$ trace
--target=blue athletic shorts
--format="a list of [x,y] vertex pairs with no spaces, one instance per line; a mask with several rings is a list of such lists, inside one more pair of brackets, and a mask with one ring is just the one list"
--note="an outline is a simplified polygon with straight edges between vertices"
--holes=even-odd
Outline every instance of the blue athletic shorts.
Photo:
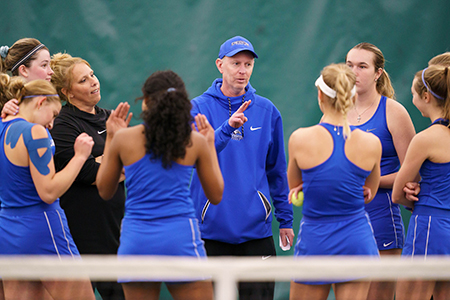
[[[202,258],[206,259],[206,252],[204,247],[204,243],[201,239],[197,218],[177,217],[173,217],[154,220],[140,220],[124,217],[122,224],[122,228],[118,252],[118,256],[131,255],[179,256],[188,256]],[[143,281],[185,282],[206,279],[202,278],[189,280],[183,279],[170,281],[164,280],[145,280],[127,279],[121,278],[118,282]]]
[[410,256],[445,255],[450,255],[450,216],[446,216],[431,214],[421,214],[423,213],[427,213],[418,207],[414,211],[410,219],[405,246],[402,253],[402,256]]
[[59,205],[59,201],[56,201],[50,205],[43,202],[37,205],[21,208],[2,208],[0,211],[0,255],[61,255],[80,256],[69,230],[67,220],[64,212]]
[[[313,220],[304,216],[301,222],[297,242],[295,246],[294,256],[298,257],[318,255],[366,255],[378,258],[379,254],[373,234],[369,219],[366,213],[356,215],[332,218],[318,218]],[[296,282],[306,284],[326,284],[356,280],[352,279],[323,281],[311,281],[307,282],[293,280]]]
[[391,197],[391,190],[385,189],[380,189],[374,198],[365,208],[369,216],[373,229],[378,248],[379,250],[398,249],[402,249],[404,244],[404,237],[405,233],[401,213],[400,206],[392,202]]

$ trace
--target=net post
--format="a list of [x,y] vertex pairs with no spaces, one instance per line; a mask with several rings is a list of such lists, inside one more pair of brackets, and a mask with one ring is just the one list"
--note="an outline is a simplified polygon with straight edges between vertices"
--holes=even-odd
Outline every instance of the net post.
[[237,290],[236,286],[237,282],[236,276],[230,272],[225,271],[216,275],[214,279],[215,300],[237,300]]

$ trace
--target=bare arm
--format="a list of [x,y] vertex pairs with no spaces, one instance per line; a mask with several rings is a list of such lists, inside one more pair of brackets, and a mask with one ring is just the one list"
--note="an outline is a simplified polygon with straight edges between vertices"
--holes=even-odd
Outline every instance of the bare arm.
[[[398,156],[401,165],[403,164],[408,146],[415,134],[414,126],[410,117],[406,109],[399,103],[391,99],[388,99],[386,111],[388,127],[393,139],[394,146]],[[387,188],[389,189],[393,187],[394,181],[397,173],[393,173],[381,177],[380,184],[380,188]],[[418,178],[414,179],[418,181]]]
[[382,152],[382,146],[380,140],[374,136],[370,136],[371,139],[364,143],[367,145],[370,152],[370,158],[373,159],[373,166],[371,172],[365,181],[364,188],[363,186],[364,201],[366,204],[373,200],[376,194],[380,184],[380,164]]
[[287,170],[288,184],[290,189],[289,198],[289,202],[294,191],[293,189],[296,189],[298,193],[298,186],[303,185],[302,174],[300,169],[298,166],[296,159],[296,149],[300,148],[301,144],[298,138],[298,130],[291,135],[288,144],[288,153],[289,157]]
[[108,200],[113,197],[117,189],[119,182],[123,180],[123,164],[120,157],[120,144],[124,138],[120,134],[114,139],[117,133],[120,129],[127,128],[131,119],[132,115],[131,113],[127,116],[129,109],[129,103],[120,103],[115,110],[113,110],[106,123],[107,137],[105,142],[104,155],[97,174],[96,183],[99,194],[104,200]]
[[192,124],[193,133],[194,135],[197,129],[202,136],[195,137],[195,142],[199,144],[195,146],[198,151],[198,156],[196,166],[198,176],[206,196],[212,204],[219,204],[222,198],[224,186],[224,182],[218,161],[217,155],[214,143],[214,130],[204,115],[198,114],[195,118],[196,127]]
[[405,185],[409,182],[414,181],[418,175],[420,168],[425,160],[427,159],[428,155],[426,151],[428,142],[426,138],[422,134],[418,134],[412,141],[405,156],[405,160],[398,173],[396,179],[394,183],[392,194],[392,202],[400,204],[412,208],[414,207],[414,201],[408,200],[404,191],[403,192]]
[[10,99],[3,107],[1,113],[1,118],[5,118],[9,115],[13,115],[13,116],[17,114],[19,110],[18,101],[17,99]]
[[378,161],[374,166],[370,174],[366,179],[364,187],[364,189],[368,188],[368,191],[364,190],[366,191],[363,192],[368,194],[363,196],[365,196],[364,201],[366,204],[373,200],[377,192],[380,180],[380,165]]
[[97,173],[96,182],[97,187],[100,197],[106,200],[111,199],[114,195],[117,189],[118,185],[120,181],[120,177],[122,173],[123,165],[119,155],[120,141],[120,134],[114,139],[110,137],[108,133],[105,143],[104,153],[105,153],[101,164]]
[[[52,156],[50,163],[48,163],[49,173],[43,172],[40,159],[33,158],[29,158],[30,172],[37,191],[41,199],[45,202],[49,204],[53,203],[55,200],[66,192],[72,184],[91,152],[91,150],[94,144],[93,139],[85,133],[82,133],[76,140],[74,145],[75,155],[64,168],[60,172],[56,173],[53,158]],[[37,125],[32,128],[32,136],[34,140],[48,137],[47,132],[42,126]],[[48,149],[38,149],[38,153],[42,154]]]

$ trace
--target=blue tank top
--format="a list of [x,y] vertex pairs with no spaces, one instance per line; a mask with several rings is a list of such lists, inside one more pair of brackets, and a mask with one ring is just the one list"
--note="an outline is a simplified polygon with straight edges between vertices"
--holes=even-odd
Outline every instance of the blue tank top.
[[[421,190],[418,196],[419,201],[415,203],[414,213],[424,213],[432,215],[450,217],[450,162],[444,163],[436,163],[426,160],[422,165],[419,172],[421,176],[420,186]],[[448,120],[438,119],[431,125],[440,124],[448,126]]]
[[[30,127],[35,125],[23,119],[18,118],[5,122],[0,122],[0,168],[2,171],[2,178],[0,181],[0,200],[2,208],[16,208],[27,207],[43,203],[38,194],[31,176],[29,166],[24,167],[15,165],[11,163],[5,154],[5,139],[7,130],[14,122],[28,122]],[[47,129],[48,138],[51,140],[52,150],[53,155],[55,150],[53,141]]]
[[125,204],[125,216],[133,218],[147,220],[177,216],[185,216],[191,218],[195,218],[195,212],[193,203],[190,194],[189,186],[191,175],[193,170],[193,166],[187,166],[178,164],[173,162],[171,168],[167,169],[163,168],[161,160],[151,160],[148,153],[142,158],[133,164],[124,167],[126,179],[127,196]]
[[[336,125],[337,131],[334,130],[335,126],[327,123],[319,123],[332,135],[334,147],[331,155],[326,161],[319,165],[309,169],[302,170],[303,188],[304,194],[303,215],[310,218],[337,217],[342,217],[362,213],[364,212],[364,204],[363,187],[366,178],[371,172],[357,166],[348,159],[345,154],[345,141],[342,134],[343,127]],[[352,131],[355,129],[351,127]]]
[[382,155],[380,164],[381,176],[387,175],[398,171],[400,166],[400,162],[393,142],[392,136],[389,130],[387,125],[386,112],[386,106],[387,98],[384,96],[382,96],[379,104],[377,109],[375,113],[368,121],[363,124],[354,126],[357,128],[364,131],[373,133],[375,135],[379,138],[382,145]]

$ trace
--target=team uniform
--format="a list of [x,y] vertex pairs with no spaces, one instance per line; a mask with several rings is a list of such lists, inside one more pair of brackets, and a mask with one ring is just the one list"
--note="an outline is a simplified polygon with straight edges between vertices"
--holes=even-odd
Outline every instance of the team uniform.
[[[294,254],[297,257],[317,255],[362,255],[379,256],[370,221],[364,209],[363,186],[370,171],[364,170],[354,164],[345,156],[345,141],[342,135],[342,127],[324,123],[319,123],[332,135],[334,147],[331,156],[324,162],[312,168],[302,170],[303,188],[304,195],[303,214]],[[314,281],[310,282],[296,281],[305,284],[324,284],[335,283],[340,281],[329,279],[332,281]]]
[[[410,221],[405,246],[401,256],[409,256],[446,255],[450,255],[450,162],[444,163],[436,163],[426,160],[422,165],[420,171],[421,178],[420,185],[421,190],[418,195],[418,200],[414,205],[414,209]],[[448,127],[448,120],[438,120],[431,125],[442,124]]]
[[[57,171],[64,168],[74,155],[74,150],[73,146],[77,137],[84,132],[93,138],[94,144],[91,153],[76,179],[72,185],[65,194],[61,196],[61,206],[66,213],[69,226],[75,242],[81,254],[104,254],[115,255],[119,246],[120,226],[124,214],[125,192],[123,183],[119,183],[117,191],[111,200],[106,201],[101,198],[94,183],[100,164],[95,162],[95,158],[103,154],[106,135],[106,123],[111,111],[95,106],[95,115],[80,110],[67,102],[54,122],[54,126],[51,132],[56,145],[55,160],[55,166]],[[120,284],[104,282],[93,283],[105,300],[109,297],[117,297],[114,293],[122,293]],[[124,299],[121,294],[118,299]]]
[[[379,250],[398,249],[403,248],[405,231],[401,215],[400,206],[392,202],[391,193],[392,195],[392,189],[379,188],[375,197],[370,203],[366,204],[365,208],[369,215],[373,228],[377,245]],[[382,146],[382,156],[380,166],[382,176],[397,172],[400,166],[400,162],[393,142],[392,136],[387,126],[386,113],[386,106],[387,98],[382,96],[378,107],[374,115],[365,123],[354,127],[374,134],[380,139]]]
[[[173,162],[171,169],[164,169],[160,159],[151,159],[151,154],[146,154],[143,158],[125,168],[127,197],[120,241],[120,245],[118,253],[119,257],[125,255],[156,255],[189,256],[201,258],[206,257],[206,253],[198,225],[192,200],[190,196],[189,185],[193,167],[179,164]],[[131,281],[123,279],[119,282]]]
[[31,136],[31,128],[35,125],[23,119],[16,119],[0,124],[0,166],[3,175],[0,181],[1,208],[0,213],[0,255],[53,255],[78,257],[79,253],[70,233],[64,211],[60,208],[59,199],[50,204],[43,202],[37,192],[30,171],[29,166],[25,167],[13,165],[5,155],[5,144],[8,144],[11,148],[15,147],[18,137],[22,138],[31,156],[37,153],[36,142],[41,142],[39,148],[46,147],[52,151],[43,156],[53,155],[54,149],[54,142],[49,134],[47,139],[33,140]]

